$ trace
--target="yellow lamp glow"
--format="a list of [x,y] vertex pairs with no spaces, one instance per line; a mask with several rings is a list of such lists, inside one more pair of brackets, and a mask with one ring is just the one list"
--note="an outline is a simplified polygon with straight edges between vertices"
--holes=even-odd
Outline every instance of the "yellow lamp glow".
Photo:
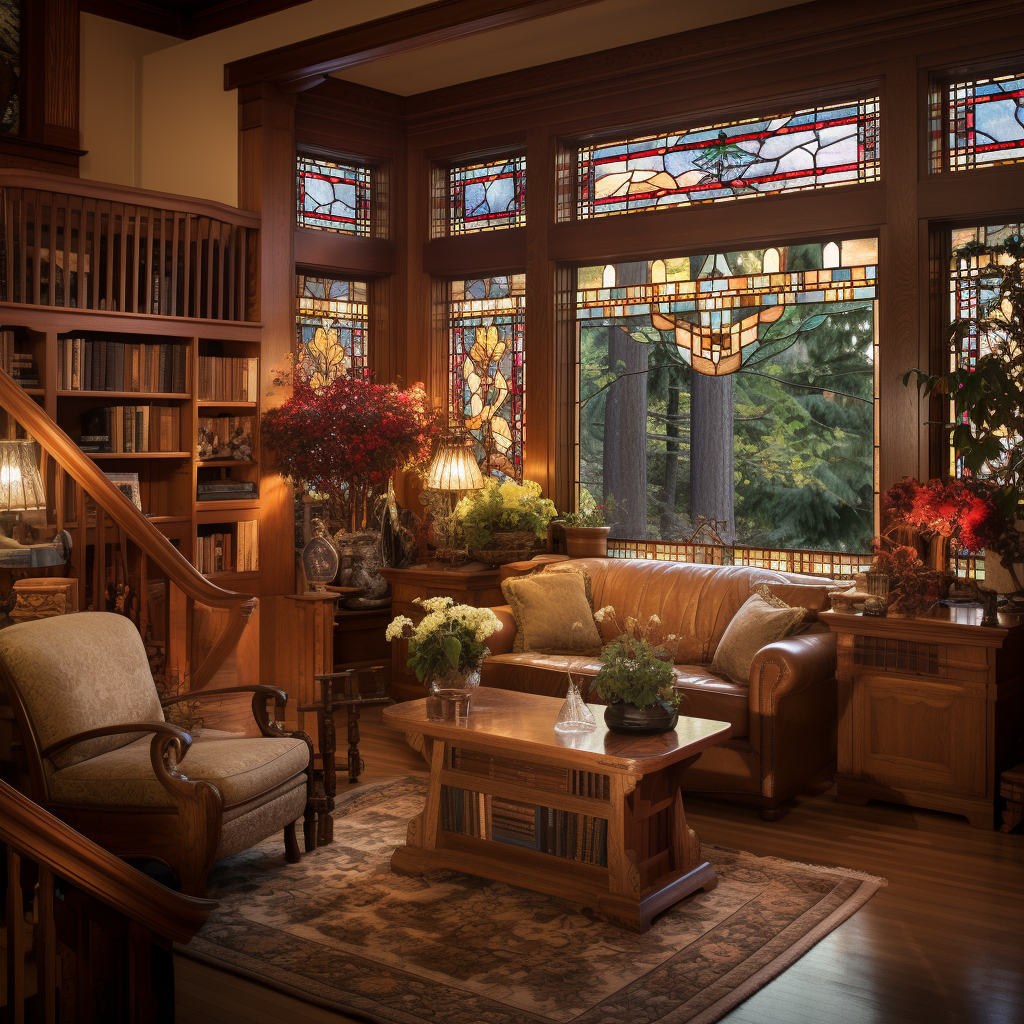
[[475,458],[469,441],[462,438],[453,438],[443,442],[434,456],[428,468],[425,483],[425,488],[451,492],[463,492],[480,489],[484,486],[482,474]]
[[[0,513],[7,513],[45,509],[46,503],[44,486],[36,464],[35,445],[31,439],[0,439]],[[16,523],[18,517],[4,514],[2,519],[3,525],[10,527]]]

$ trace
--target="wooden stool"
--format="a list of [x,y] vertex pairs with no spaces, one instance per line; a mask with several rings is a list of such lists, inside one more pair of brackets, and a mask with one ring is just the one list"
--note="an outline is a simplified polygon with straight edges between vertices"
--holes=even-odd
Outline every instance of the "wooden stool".
[[1024,763],[1001,773],[1000,794],[1005,800],[1006,804],[1003,810],[1003,823],[1000,828],[1001,832],[1008,833],[1019,824],[1024,816]]

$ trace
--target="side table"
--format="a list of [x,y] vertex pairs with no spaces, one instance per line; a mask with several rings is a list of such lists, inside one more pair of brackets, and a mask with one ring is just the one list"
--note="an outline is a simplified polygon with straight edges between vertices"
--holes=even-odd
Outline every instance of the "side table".
[[839,729],[837,796],[841,802],[862,804],[879,799],[963,815],[977,828],[994,829],[999,773],[1012,766],[1016,744],[1024,731],[1024,629],[1017,616],[1000,616],[999,627],[981,627],[982,609],[955,607],[917,618],[875,617],[831,611],[819,616],[838,637]]
[[[506,603],[500,589],[499,568],[475,562],[453,568],[437,565],[418,565],[407,568],[382,568],[379,573],[392,585],[392,616],[406,615],[414,622],[420,621],[425,614],[420,606],[414,603],[415,598],[451,597],[454,602],[477,607],[497,606]],[[392,668],[391,673],[391,692],[396,699],[413,700],[422,697],[423,688],[407,667],[407,641],[397,640],[391,643]]]
[[[381,682],[369,693],[360,693],[358,680],[361,674],[369,671],[377,682],[386,670],[384,666],[369,665],[315,676],[320,686],[320,701],[299,707],[299,712],[316,714],[317,722],[318,752],[314,759],[314,777],[313,816],[306,819],[304,839],[307,852],[333,841],[333,820],[337,783],[335,713],[343,708],[347,711],[348,765],[349,784],[356,783],[364,765],[358,751],[360,709],[392,704]],[[335,692],[336,680],[345,680],[344,692]]]

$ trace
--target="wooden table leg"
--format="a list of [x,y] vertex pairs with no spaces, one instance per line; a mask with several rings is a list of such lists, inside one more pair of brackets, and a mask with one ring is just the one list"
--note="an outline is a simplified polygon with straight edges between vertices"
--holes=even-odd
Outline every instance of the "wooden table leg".
[[358,746],[360,738],[359,725],[360,712],[357,706],[351,705],[347,708],[348,714],[348,766],[349,784],[356,784],[362,769],[362,763],[359,753]]
[[441,798],[441,784],[440,779],[445,763],[447,744],[438,738],[433,740],[431,756],[431,769],[426,800],[423,812],[409,821],[406,844],[395,849],[390,862],[391,868],[395,873],[405,875],[419,875],[431,869],[416,856],[419,850],[435,851],[440,830]]

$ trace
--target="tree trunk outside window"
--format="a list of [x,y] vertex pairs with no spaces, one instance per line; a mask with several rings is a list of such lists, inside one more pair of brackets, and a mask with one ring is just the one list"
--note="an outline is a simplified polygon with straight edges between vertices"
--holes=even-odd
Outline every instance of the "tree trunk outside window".
[[692,372],[690,380],[691,411],[690,448],[690,514],[694,525],[699,515],[726,522],[727,526],[718,530],[724,542],[735,542],[735,512],[733,378],[731,374],[718,377]]

